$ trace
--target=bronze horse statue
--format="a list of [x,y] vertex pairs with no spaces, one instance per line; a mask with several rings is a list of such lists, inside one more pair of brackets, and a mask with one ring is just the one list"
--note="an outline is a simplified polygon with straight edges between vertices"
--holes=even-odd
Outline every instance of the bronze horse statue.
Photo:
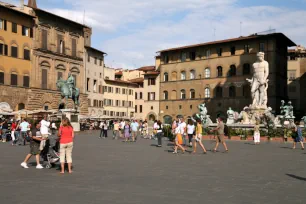
[[[74,87],[73,92],[70,96],[70,90],[68,85],[65,80],[61,79],[59,79],[56,84],[58,88],[59,88],[61,92],[61,96],[59,109],[65,109],[66,107],[67,101],[70,97],[73,100],[74,104],[74,109],[78,109],[76,108],[80,105],[79,100],[80,91],[79,88],[75,88]],[[63,105],[62,101],[65,97],[65,101],[63,106],[62,103]]]

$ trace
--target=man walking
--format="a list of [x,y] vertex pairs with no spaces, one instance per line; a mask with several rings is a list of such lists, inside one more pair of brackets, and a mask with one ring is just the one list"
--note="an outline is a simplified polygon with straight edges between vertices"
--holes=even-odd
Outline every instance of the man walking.
[[114,122],[113,133],[113,139],[116,139],[117,140],[119,136],[119,122],[117,121]]
[[18,145],[22,145],[21,144],[25,145],[25,139],[27,135],[27,131],[29,130],[30,126],[26,119],[23,119],[23,122],[19,125],[21,133],[18,141]]
[[49,130],[50,122],[47,120],[48,116],[46,115],[43,116],[45,117],[41,120],[40,125],[40,132],[43,140],[40,143],[40,151],[42,151],[45,146],[46,142],[47,138],[48,140],[49,134]]
[[226,144],[224,140],[224,124],[222,118],[219,117],[218,120],[218,124],[216,128],[214,129],[213,130],[213,131],[217,131],[216,144],[215,148],[214,148],[213,152],[216,152],[220,142],[222,143],[224,147],[226,152],[228,152],[228,149]]
[[139,125],[139,124],[133,120],[132,121],[132,122],[130,126],[131,126],[132,134],[132,140],[134,143],[136,138],[137,140],[137,136]]

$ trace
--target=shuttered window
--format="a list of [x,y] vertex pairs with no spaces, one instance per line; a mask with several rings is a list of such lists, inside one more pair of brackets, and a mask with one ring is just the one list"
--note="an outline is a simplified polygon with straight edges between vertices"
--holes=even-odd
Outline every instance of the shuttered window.
[[63,79],[63,73],[62,72],[58,72],[57,75],[57,80],[61,79],[62,77]]
[[17,83],[18,79],[17,74],[11,74],[11,85],[13,86],[17,86]]
[[0,84],[4,84],[4,72],[0,72]]
[[3,55],[4,53],[4,44],[1,44],[0,42],[0,55]]
[[74,77],[75,83],[74,83],[76,87],[77,85],[77,75],[71,75]]
[[17,24],[12,22],[12,31],[13,33],[17,33]]
[[48,45],[47,47],[48,44],[47,42],[48,38],[48,35],[47,30],[42,30],[42,49],[48,50],[46,49],[48,49]]
[[18,48],[13,46],[11,46],[11,57],[19,58],[18,57]]
[[65,54],[65,44],[64,39],[62,35],[57,35],[57,52],[63,54]]
[[47,75],[48,73],[46,69],[42,69],[42,89],[47,89],[47,87],[48,81],[47,83],[48,78]]
[[72,39],[72,56],[75,57],[76,57],[76,39]]
[[29,80],[30,82],[29,76],[24,76],[23,79],[23,86],[25,87],[29,87]]

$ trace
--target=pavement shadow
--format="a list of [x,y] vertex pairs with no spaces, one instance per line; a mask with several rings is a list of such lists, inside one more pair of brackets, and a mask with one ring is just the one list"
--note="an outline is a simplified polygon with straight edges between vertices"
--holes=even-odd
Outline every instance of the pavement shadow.
[[306,178],[298,176],[291,174],[285,174],[288,176],[292,178],[294,178],[298,180],[305,181],[306,181]]
[[149,146],[158,147],[158,145],[156,144],[152,144]]
[[256,145],[253,143],[245,143],[243,144],[250,145]]
[[279,148],[286,149],[292,149],[292,147],[281,147]]

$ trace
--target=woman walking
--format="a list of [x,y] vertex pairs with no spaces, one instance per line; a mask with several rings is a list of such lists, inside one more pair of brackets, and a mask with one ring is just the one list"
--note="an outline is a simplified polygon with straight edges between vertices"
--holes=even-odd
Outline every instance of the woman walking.
[[207,152],[202,142],[202,127],[201,120],[197,120],[196,133],[196,135],[194,139],[193,153],[196,153],[197,143],[199,143],[199,144],[202,149],[205,155]]
[[158,141],[158,143],[157,147],[162,147],[162,136],[163,138],[162,124],[160,120],[158,120],[156,128],[157,134],[156,134]]
[[294,135],[293,139],[294,139],[293,145],[293,149],[296,149],[296,143],[300,143],[303,151],[304,149],[303,138],[302,131],[302,127],[301,129],[299,121],[296,121],[296,125],[293,135]]
[[68,172],[71,173],[72,173],[72,154],[73,146],[74,134],[73,127],[72,127],[68,118],[64,118],[62,121],[62,124],[59,130],[58,135],[58,136],[60,140],[60,154],[61,172],[59,173],[63,174],[65,170],[65,157],[68,164]]
[[178,153],[177,151],[179,147],[183,152],[184,154],[186,150],[184,149],[182,145],[183,143],[183,135],[182,130],[180,126],[177,126],[175,130],[176,137],[175,139],[175,143],[174,152],[172,153],[176,154]]
[[128,141],[130,137],[131,131],[131,129],[129,124],[126,120],[124,128],[124,132],[125,142],[129,142]]
[[259,121],[256,121],[256,123],[254,127],[254,141],[255,145],[256,145],[260,143],[260,130]]

